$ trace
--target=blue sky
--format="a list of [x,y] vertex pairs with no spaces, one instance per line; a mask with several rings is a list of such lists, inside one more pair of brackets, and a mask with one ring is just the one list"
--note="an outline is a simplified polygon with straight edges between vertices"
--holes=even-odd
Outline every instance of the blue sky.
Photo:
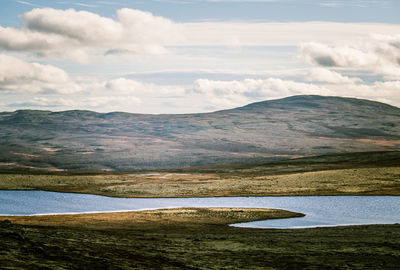
[[335,95],[370,99],[400,106],[400,15],[400,1],[388,0],[319,0],[221,0],[91,1],[0,0],[0,112],[21,109],[46,109],[53,110],[86,109],[104,112],[111,111],[125,111],[139,113],[177,113],[200,112],[230,108],[258,101],[302,94]]
[[95,0],[87,1],[60,1],[30,0],[26,1],[2,0],[1,25],[15,25],[18,21],[17,16],[34,8],[50,7],[58,9],[72,8],[94,12],[111,18],[117,10],[124,7],[128,8],[145,10],[159,16],[163,16],[179,22],[214,20],[224,21],[229,20],[250,20],[287,22],[292,21],[327,21],[350,22],[369,22],[400,23],[399,11],[400,2],[395,0],[299,0],[253,1],[228,1],[186,0],[147,0],[137,1],[133,0],[101,1]]

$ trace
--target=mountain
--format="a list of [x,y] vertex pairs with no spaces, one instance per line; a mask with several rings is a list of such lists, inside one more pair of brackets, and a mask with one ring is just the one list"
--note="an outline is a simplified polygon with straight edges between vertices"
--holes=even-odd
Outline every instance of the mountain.
[[243,107],[209,113],[170,115],[133,114],[120,112],[100,113],[79,110],[59,112],[28,110],[0,113],[0,168],[21,167],[55,170],[62,169],[82,169],[125,170],[176,167],[230,163],[241,163],[281,159],[324,154],[354,152],[392,150],[400,150],[400,108],[377,102],[351,98],[312,96],[295,96],[287,98],[254,103]]

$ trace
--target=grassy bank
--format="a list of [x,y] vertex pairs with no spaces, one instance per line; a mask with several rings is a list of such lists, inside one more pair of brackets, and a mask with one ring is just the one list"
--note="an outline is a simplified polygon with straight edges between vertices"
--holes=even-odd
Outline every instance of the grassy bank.
[[247,221],[261,218],[291,216],[288,212],[254,209],[231,209],[227,211],[223,209],[190,209],[183,209],[148,211],[131,213],[78,215],[73,215],[67,218],[63,216],[29,217],[6,217],[13,222],[0,222],[0,264],[3,269],[161,269],[397,269],[400,258],[400,225],[378,225],[289,230],[273,230],[251,229],[229,227],[225,224],[245,219]]
[[125,212],[100,213],[90,214],[45,215],[41,216],[14,216],[0,217],[0,220],[9,220],[16,223],[25,225],[48,226],[56,226],[97,229],[145,229],[150,230],[162,228],[165,229],[171,227],[176,229],[178,227],[187,228],[207,225],[220,226],[224,227],[233,223],[237,223],[271,219],[301,217],[305,215],[279,209],[237,208],[175,208],[173,209],[167,209]]
[[109,196],[130,197],[195,197],[218,196],[319,195],[400,195],[400,152],[359,153],[324,156],[291,160],[272,163],[227,165],[140,172],[120,172],[86,175],[62,173],[6,173],[0,174],[0,189],[13,190],[29,189],[97,194]]

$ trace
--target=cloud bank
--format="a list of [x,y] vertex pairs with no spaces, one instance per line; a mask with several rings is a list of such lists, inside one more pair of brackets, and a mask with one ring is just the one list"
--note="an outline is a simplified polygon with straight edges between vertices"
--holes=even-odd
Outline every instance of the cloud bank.
[[[0,92],[19,94],[60,94],[64,95],[81,94],[94,94],[103,92],[108,93],[113,93],[134,95],[157,94],[183,93],[183,88],[175,86],[162,86],[149,83],[144,83],[136,80],[121,78],[104,79],[88,77],[71,77],[68,73],[61,69],[51,65],[45,65],[33,62],[34,63],[27,62],[12,56],[0,54]],[[57,104],[63,104],[58,102]]]
[[[4,108],[32,107],[37,108],[80,108],[129,111],[142,106],[137,112],[173,112],[177,108],[185,108],[191,112],[231,108],[262,100],[305,94],[334,95],[372,99],[400,106],[400,36],[392,33],[400,33],[400,25],[357,23],[305,22],[272,23],[268,22],[211,22],[177,23],[147,12],[131,9],[120,9],[114,18],[104,17],[88,11],[62,10],[47,8],[38,8],[21,15],[22,27],[0,27],[0,48],[6,53],[21,56],[21,58],[0,53],[0,95],[9,99],[1,104]],[[91,70],[96,73],[114,72],[113,68],[124,66],[133,70],[151,70],[163,61],[168,68],[193,66],[208,67],[209,63],[217,67],[242,68],[246,73],[224,77],[214,72],[209,76],[199,74],[183,83],[182,74],[176,75],[176,80],[182,84],[177,86],[170,81],[166,85],[156,84],[157,75],[149,76],[142,81],[119,75],[107,77],[69,74],[66,70]],[[54,65],[22,60],[26,54],[52,58],[59,58],[84,62],[97,57],[91,66],[83,66],[78,63],[51,62]],[[292,58],[288,62],[297,66],[291,70],[287,69],[289,65],[270,72],[263,70],[264,65],[272,62],[276,54],[277,68],[285,59]],[[128,59],[124,56],[111,58],[104,55],[127,53],[134,55]],[[167,57],[168,46],[174,46]],[[97,64],[101,65],[102,72],[97,70]],[[67,69],[56,67],[60,63]],[[182,60],[187,61],[188,65],[182,65]],[[130,61],[137,61],[136,65],[131,65]],[[370,35],[370,31],[381,34]],[[258,63],[262,68],[254,68]],[[296,49],[300,56],[296,58]],[[156,110],[147,109],[153,106]]]
[[179,37],[178,25],[167,19],[162,17],[155,16],[148,12],[125,8],[117,11],[117,19],[103,17],[97,14],[85,11],[77,11],[73,9],[61,10],[49,8],[36,8],[21,16],[23,28],[0,27],[0,47],[6,50],[29,52],[44,56],[73,59],[82,62],[87,61],[88,54],[94,50],[148,54],[161,54],[166,52],[164,44],[171,40]]
[[316,82],[321,82],[335,84],[349,84],[363,81],[359,78],[351,78],[347,76],[344,76],[337,72],[325,68],[321,68],[317,67],[319,68],[313,68],[309,70],[306,74],[306,77],[305,77],[307,81]]
[[17,108],[21,107],[46,108],[84,108],[108,110],[118,110],[122,107],[127,108],[133,108],[140,104],[141,104],[141,100],[135,97],[131,96],[102,96],[98,97],[91,97],[83,98],[79,100],[71,98],[54,98],[36,97],[29,101],[16,102],[6,105],[11,108],[15,107]]
[[163,17],[139,10],[125,8],[117,10],[115,18],[104,17],[92,12],[72,9],[63,10],[48,8],[36,8],[21,15],[21,27],[0,27],[0,48],[10,51],[27,52],[44,57],[67,59],[82,62],[89,62],[90,56],[109,55],[123,53],[158,55],[169,52],[166,47],[171,46],[179,47],[190,46],[297,46],[303,42],[311,40],[324,43],[333,44],[337,41],[348,40],[364,37],[374,32],[388,35],[392,33],[400,32],[400,26],[375,23],[300,22],[210,22],[178,23]]
[[0,92],[21,95],[28,94],[36,96],[26,101],[2,103],[1,105],[10,108],[24,107],[47,108],[63,108],[68,109],[84,108],[100,110],[122,110],[131,111],[141,105],[146,106],[154,102],[160,106],[159,102],[164,100],[164,106],[180,107],[182,102],[189,102],[199,108],[218,109],[225,109],[244,105],[252,102],[295,95],[311,94],[324,95],[333,95],[364,98],[387,102],[396,105],[400,105],[400,80],[378,81],[371,83],[366,83],[360,78],[346,76],[328,67],[313,67],[309,69],[300,70],[297,74],[291,71],[287,74],[294,79],[286,79],[284,73],[282,78],[270,77],[257,79],[251,78],[240,80],[212,80],[205,78],[195,80],[192,85],[183,86],[165,85],[159,85],[122,77],[107,79],[71,76],[61,69],[51,65],[26,62],[14,57],[0,54]]
[[372,35],[370,39],[364,40],[364,42],[335,46],[330,46],[325,44],[312,42],[301,44],[301,52],[305,60],[309,63],[325,67],[336,67],[352,69],[369,70],[379,74],[383,74],[389,79],[400,79],[400,35]]
[[37,63],[32,63],[26,62],[14,57],[2,54],[0,54],[0,91],[26,93],[53,92],[69,94],[82,91],[82,87],[72,81],[68,74],[63,70],[51,65],[45,65]]
[[400,25],[377,23],[347,23],[318,21],[302,22],[234,22],[204,22],[186,23],[182,24],[182,35],[186,38],[178,44],[170,44],[173,45],[196,46],[227,46],[239,44],[242,46],[298,46],[306,41],[310,41],[324,43],[331,45],[336,45],[340,43],[368,37],[372,33],[379,33],[383,35],[391,35],[394,33],[400,33]]
[[232,106],[242,105],[257,100],[285,97],[293,95],[310,94],[329,94],[330,92],[327,88],[311,84],[273,78],[266,79],[247,79],[239,81],[217,81],[205,79],[200,79],[195,81],[192,90],[194,93],[206,95],[214,105],[219,105],[228,104]]

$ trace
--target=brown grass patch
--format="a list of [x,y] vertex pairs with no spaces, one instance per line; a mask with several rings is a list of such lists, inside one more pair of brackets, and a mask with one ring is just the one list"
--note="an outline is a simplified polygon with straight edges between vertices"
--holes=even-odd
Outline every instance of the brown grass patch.
[[281,218],[301,217],[303,214],[277,209],[241,208],[176,208],[172,209],[147,210],[143,211],[119,212],[105,213],[83,214],[51,215],[29,216],[6,216],[0,217],[0,220],[9,220],[15,223],[24,225],[47,226],[77,227],[81,228],[102,229],[134,229],[147,230],[162,227],[166,228],[171,227],[199,227],[207,225],[224,226],[235,223]]

